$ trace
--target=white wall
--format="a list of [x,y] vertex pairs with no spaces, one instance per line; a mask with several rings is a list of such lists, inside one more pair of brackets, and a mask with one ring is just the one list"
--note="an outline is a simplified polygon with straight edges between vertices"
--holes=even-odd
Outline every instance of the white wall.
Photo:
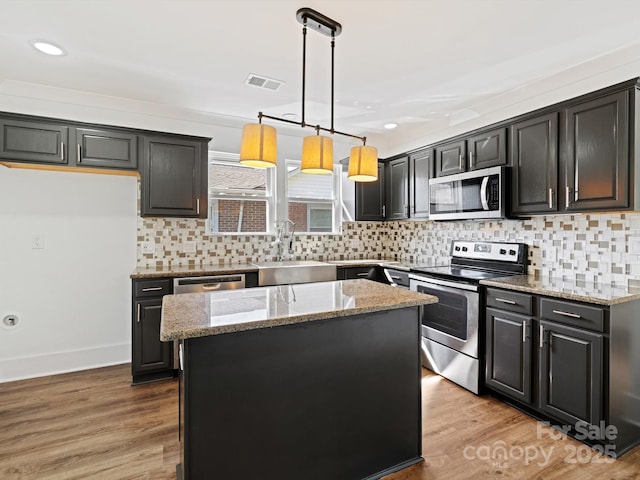
[[[135,177],[10,169],[0,166],[0,319],[9,314],[18,314],[20,322],[16,328],[8,329],[0,324],[0,382],[121,363],[130,361],[130,275],[136,264],[137,181]],[[44,250],[32,249],[32,234],[43,234]]]

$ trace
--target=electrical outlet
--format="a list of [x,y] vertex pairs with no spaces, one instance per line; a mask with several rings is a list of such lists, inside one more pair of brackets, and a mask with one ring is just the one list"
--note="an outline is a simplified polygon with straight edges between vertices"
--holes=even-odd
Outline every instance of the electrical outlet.
[[32,234],[32,249],[44,249],[44,235],[41,233],[36,233]]
[[195,253],[196,251],[196,242],[192,241],[186,241],[184,242],[183,243],[183,253]]
[[151,254],[155,253],[155,242],[149,241],[144,241],[146,242],[142,242],[141,247],[142,253],[145,254]]

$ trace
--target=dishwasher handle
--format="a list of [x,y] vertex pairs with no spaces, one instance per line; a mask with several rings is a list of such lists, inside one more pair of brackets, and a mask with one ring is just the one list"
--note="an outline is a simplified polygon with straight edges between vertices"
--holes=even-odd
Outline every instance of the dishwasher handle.
[[196,277],[183,277],[174,279],[174,294],[205,292],[223,290],[240,289],[245,288],[246,284],[245,278],[245,274],[228,274],[226,275],[219,275]]

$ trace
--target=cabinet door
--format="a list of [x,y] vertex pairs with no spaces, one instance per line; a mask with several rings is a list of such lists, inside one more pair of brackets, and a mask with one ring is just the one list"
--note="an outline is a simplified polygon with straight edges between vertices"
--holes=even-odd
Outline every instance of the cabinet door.
[[628,184],[630,172],[629,165],[629,135],[628,92],[622,92],[580,104],[565,111],[566,135],[566,162],[565,206],[567,210],[577,210],[581,211],[595,209],[624,208],[629,206],[629,193]]
[[409,157],[402,157],[388,162],[386,168],[386,174],[387,178],[386,185],[386,205],[387,213],[386,218],[390,220],[406,219],[409,215],[409,194],[408,190],[409,184]]
[[350,267],[339,269],[340,273],[338,275],[340,280],[357,279],[367,279],[371,280],[378,281],[380,277],[379,268],[378,266],[372,266],[370,267]]
[[384,220],[385,211],[384,200],[384,163],[378,163],[378,180],[374,182],[357,182],[355,188],[355,210],[356,208],[355,216],[357,221],[380,221]]
[[491,308],[486,308],[486,375],[485,382],[487,386],[506,394],[522,402],[530,404],[532,399],[532,320],[528,317]]
[[544,213],[558,211],[558,113],[554,113],[522,121],[511,126],[511,153],[512,169],[511,214]]
[[540,349],[539,362],[539,377],[540,410],[570,425],[582,420],[590,424],[598,424],[603,418],[603,335],[556,324],[552,322],[540,321],[539,334]]
[[466,142],[463,140],[439,146],[435,150],[435,169],[434,173],[436,177],[444,176],[458,173],[462,173],[466,171]]
[[75,128],[75,151],[72,151],[76,166],[85,166],[109,168],[137,169],[137,135],[123,132],[93,129],[83,128]]
[[431,172],[433,163],[433,149],[428,149],[423,151],[417,152],[410,156],[410,217],[415,218],[427,218],[429,214],[430,201],[429,196],[429,188],[428,181],[432,174]]
[[24,121],[4,119],[0,119],[0,158],[8,160],[42,163],[59,164],[68,164],[67,148],[68,138],[68,128],[62,125],[42,123],[33,121]]
[[467,146],[469,170],[474,170],[496,166],[506,165],[508,159],[506,149],[506,129],[502,128],[474,136],[467,139]]
[[162,304],[162,298],[136,301],[133,326],[133,358],[132,370],[134,375],[172,369],[172,342],[160,342],[160,328]]
[[206,217],[207,206],[206,201],[206,149],[201,142],[161,137],[144,137],[143,160],[141,180],[142,184],[142,216]]

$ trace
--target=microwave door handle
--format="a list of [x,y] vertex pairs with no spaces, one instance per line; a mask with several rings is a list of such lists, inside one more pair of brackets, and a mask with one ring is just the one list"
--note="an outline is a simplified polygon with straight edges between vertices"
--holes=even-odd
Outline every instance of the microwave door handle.
[[487,195],[489,176],[485,176],[482,181],[481,186],[481,200],[482,206],[485,211],[489,210],[488,200],[487,199]]

